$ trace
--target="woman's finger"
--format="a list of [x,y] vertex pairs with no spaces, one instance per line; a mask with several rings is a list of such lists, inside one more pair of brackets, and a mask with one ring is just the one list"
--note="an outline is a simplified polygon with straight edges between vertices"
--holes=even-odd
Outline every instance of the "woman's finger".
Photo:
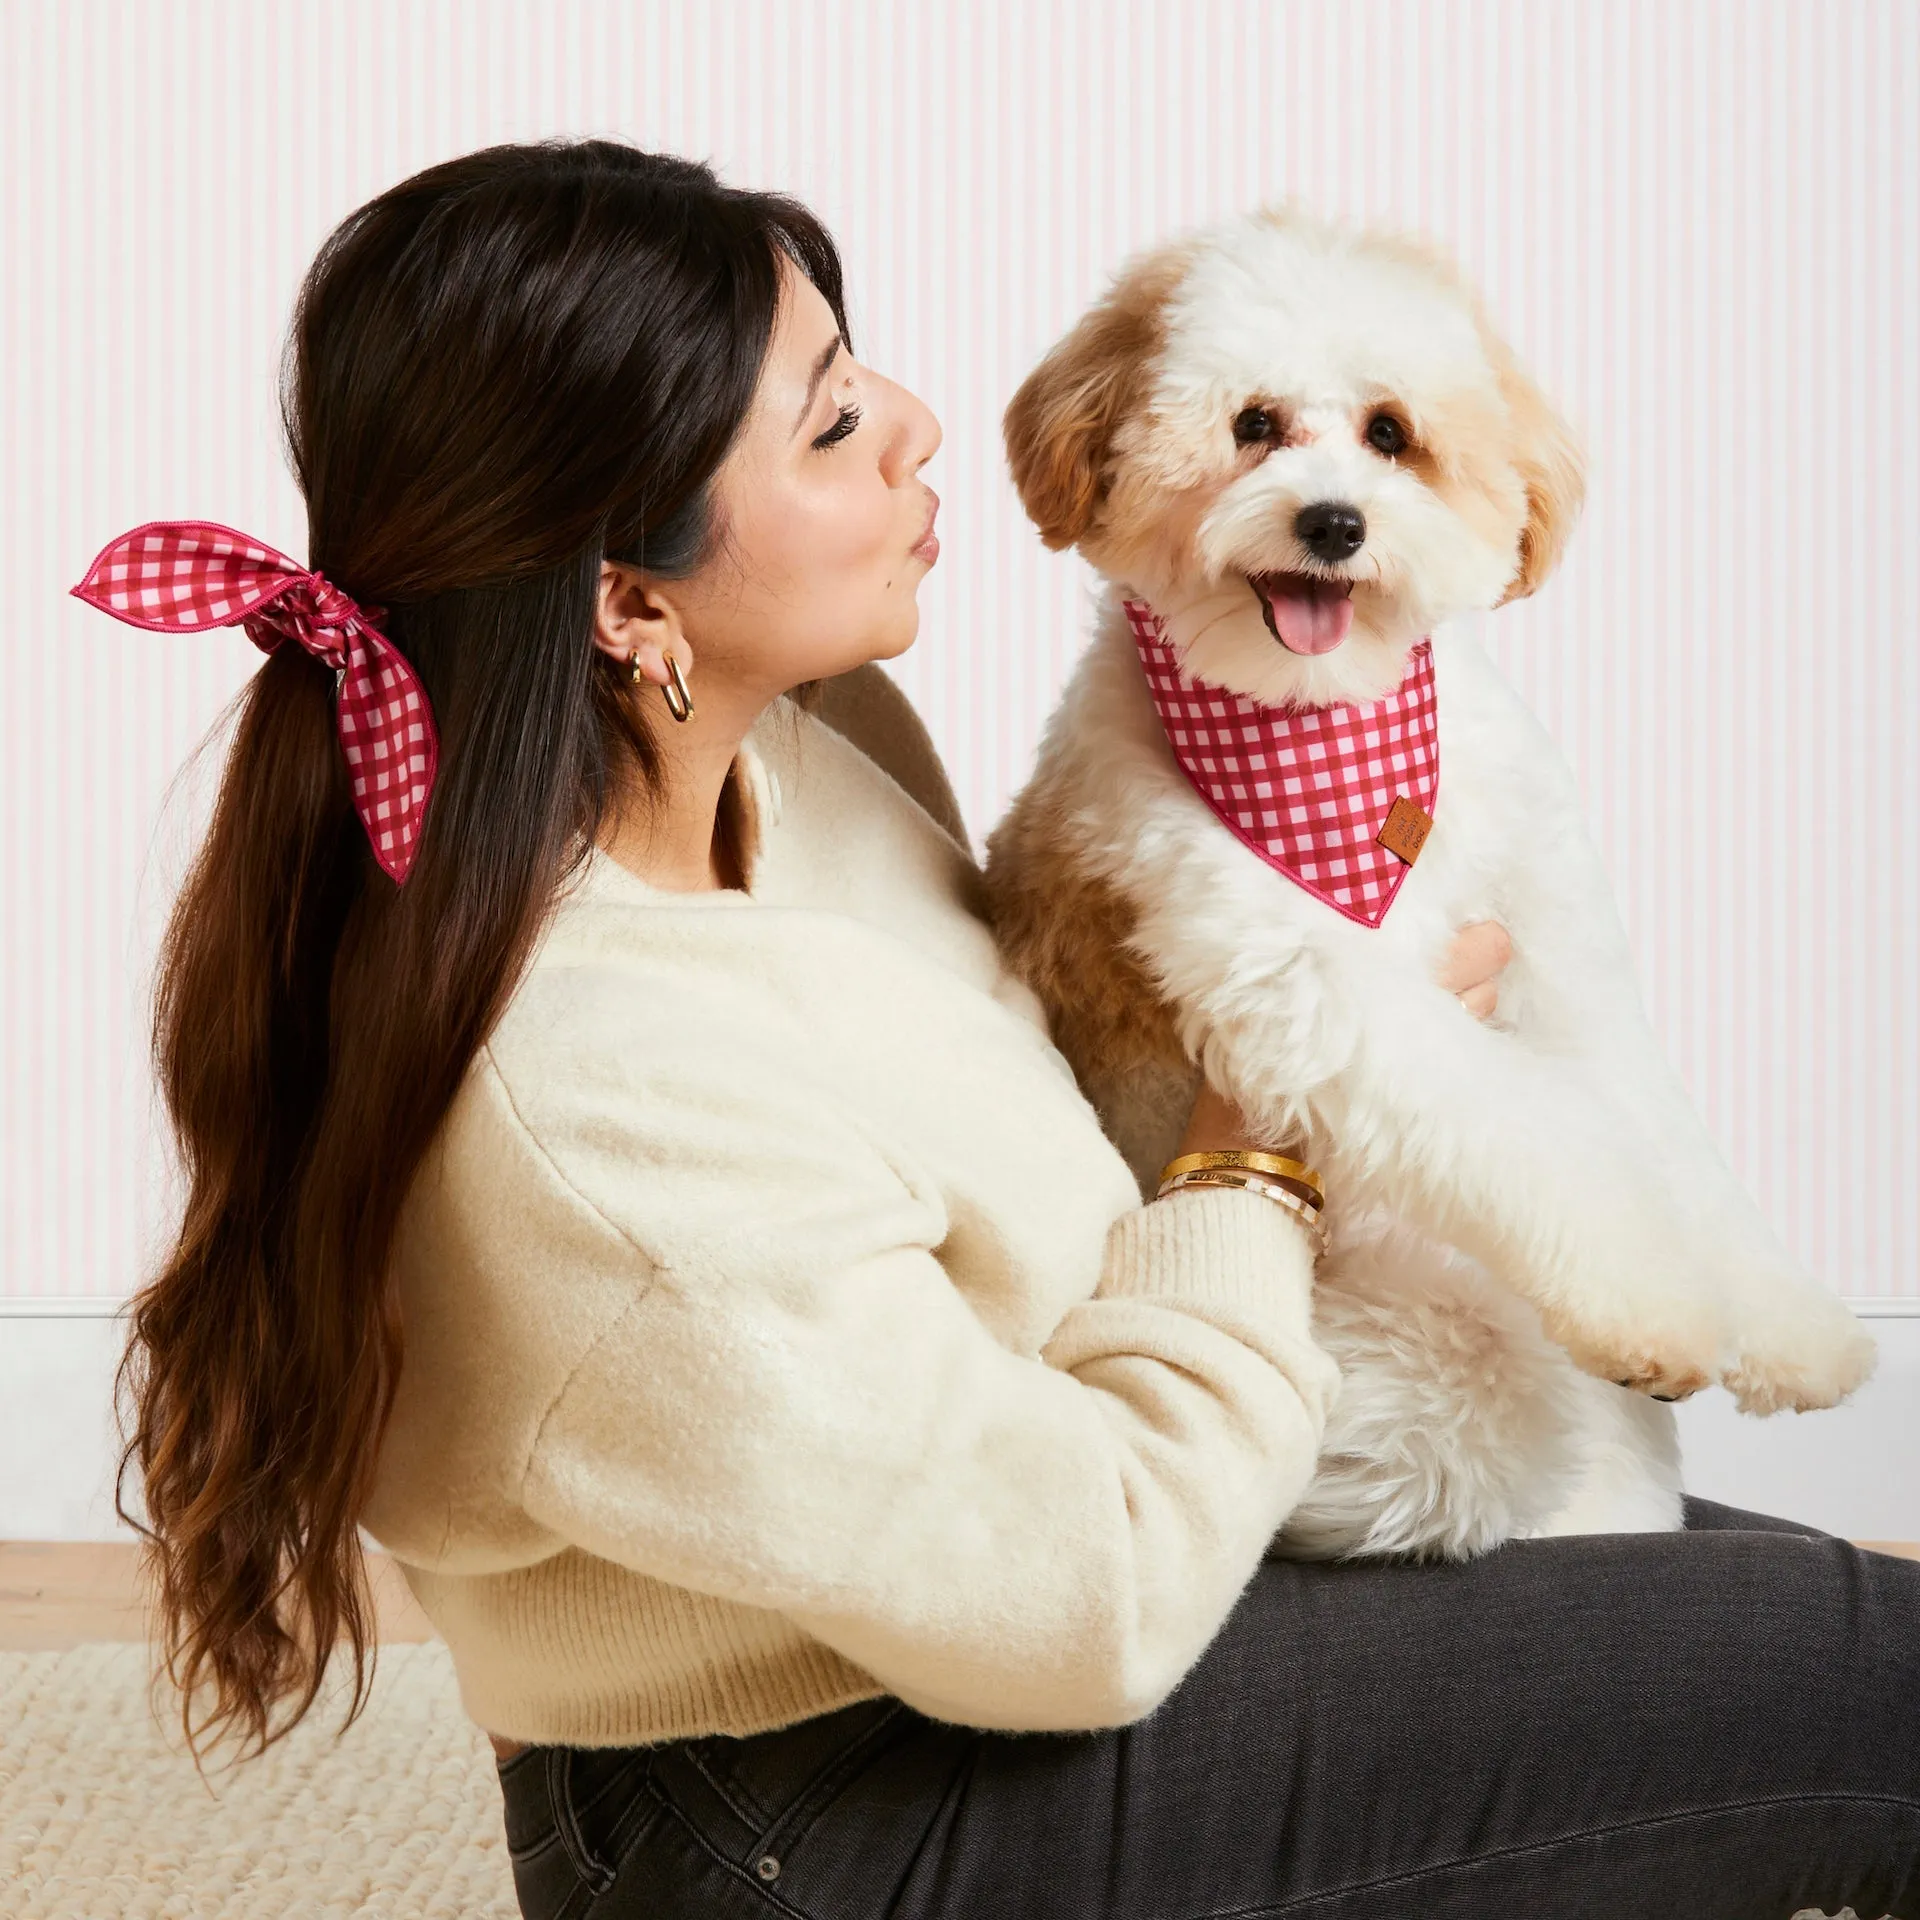
[[1484,981],[1460,992],[1458,997],[1467,1010],[1477,1018],[1485,1020],[1494,1012],[1497,1004],[1497,989],[1492,981]]
[[1439,983],[1457,994],[1491,981],[1512,959],[1512,943],[1504,927],[1497,921],[1469,923],[1457,933],[1438,972]]

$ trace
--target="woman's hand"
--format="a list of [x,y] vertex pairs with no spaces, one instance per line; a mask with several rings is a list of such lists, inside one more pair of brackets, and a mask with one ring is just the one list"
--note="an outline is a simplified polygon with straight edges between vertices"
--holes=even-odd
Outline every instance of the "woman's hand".
[[[1469,923],[1456,933],[1436,977],[1476,1017],[1485,1020],[1496,1010],[1497,978],[1512,957],[1512,943],[1504,927],[1495,921]],[[1188,1125],[1175,1155],[1200,1151],[1263,1150],[1298,1156],[1303,1142],[1255,1138],[1237,1104],[1214,1089],[1203,1077],[1198,1088]]]
[[1458,931],[1437,974],[1438,982],[1455,993],[1467,1010],[1483,1020],[1491,1016],[1496,1007],[1496,978],[1512,958],[1512,943],[1504,927],[1495,921],[1470,923]]

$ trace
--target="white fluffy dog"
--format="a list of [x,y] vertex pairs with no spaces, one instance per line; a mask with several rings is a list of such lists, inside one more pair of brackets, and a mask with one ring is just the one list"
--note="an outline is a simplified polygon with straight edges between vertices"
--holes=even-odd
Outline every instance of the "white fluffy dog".
[[[1316,1329],[1344,1373],[1317,1477],[1275,1550],[1467,1556],[1514,1536],[1679,1526],[1680,1475],[1671,1399],[1720,1381],[1750,1413],[1833,1405],[1872,1371],[1874,1345],[1837,1298],[1796,1271],[1715,1149],[1649,1032],[1619,919],[1568,767],[1481,650],[1447,621],[1536,591],[1553,568],[1583,494],[1580,458],[1566,427],[1495,335],[1477,299],[1440,255],[1404,238],[1345,230],[1281,207],[1141,255],[1019,389],[1005,420],[1015,484],[1048,547],[1076,546],[1110,585],[1097,631],[1045,733],[1035,773],[988,841],[988,895],[998,932],[1145,1193],[1178,1140],[1201,1066],[1269,1138],[1300,1128],[1328,1182],[1333,1248],[1320,1267]],[[1180,674],[1281,722],[1388,701],[1429,662],[1441,777],[1424,845],[1415,840],[1377,925],[1288,877],[1226,826],[1177,757],[1146,672],[1146,620]],[[1515,947],[1493,1022],[1479,1022],[1434,977],[1455,930],[1483,918],[1505,924]]]

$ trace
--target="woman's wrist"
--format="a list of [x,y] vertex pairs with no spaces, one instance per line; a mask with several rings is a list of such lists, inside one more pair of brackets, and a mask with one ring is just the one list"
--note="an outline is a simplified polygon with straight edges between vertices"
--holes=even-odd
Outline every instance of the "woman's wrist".
[[1292,1130],[1278,1137],[1255,1133],[1236,1104],[1203,1079],[1196,1094],[1188,1125],[1174,1154],[1175,1158],[1196,1152],[1213,1151],[1258,1151],[1278,1154],[1297,1159],[1304,1158],[1304,1138]]
[[[1207,1188],[1236,1189],[1254,1194],[1288,1211],[1308,1233],[1318,1253],[1327,1251],[1328,1234],[1324,1219],[1324,1196],[1316,1173],[1290,1160],[1282,1163],[1298,1172],[1279,1176],[1260,1168],[1240,1166],[1206,1167],[1181,1171],[1182,1162],[1177,1159],[1166,1168],[1154,1198],[1161,1201],[1174,1194]],[[1201,1154],[1189,1159],[1229,1159],[1237,1156]],[[1255,1154],[1254,1159],[1264,1160],[1267,1156]]]
[[1155,1199],[1205,1186],[1234,1186],[1259,1194],[1291,1212],[1307,1230],[1320,1252],[1326,1249],[1326,1233],[1322,1218],[1325,1196],[1318,1174],[1304,1164],[1303,1142],[1292,1129],[1279,1138],[1257,1136],[1235,1103],[1201,1080],[1186,1131],[1173,1156],[1162,1169]]

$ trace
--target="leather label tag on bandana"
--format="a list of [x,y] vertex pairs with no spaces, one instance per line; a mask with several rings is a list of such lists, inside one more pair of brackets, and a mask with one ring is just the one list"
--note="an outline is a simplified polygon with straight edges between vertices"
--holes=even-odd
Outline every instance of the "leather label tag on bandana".
[[1415,802],[1403,795],[1397,795],[1386,820],[1375,837],[1379,844],[1410,866],[1416,861],[1433,824],[1432,817]]

